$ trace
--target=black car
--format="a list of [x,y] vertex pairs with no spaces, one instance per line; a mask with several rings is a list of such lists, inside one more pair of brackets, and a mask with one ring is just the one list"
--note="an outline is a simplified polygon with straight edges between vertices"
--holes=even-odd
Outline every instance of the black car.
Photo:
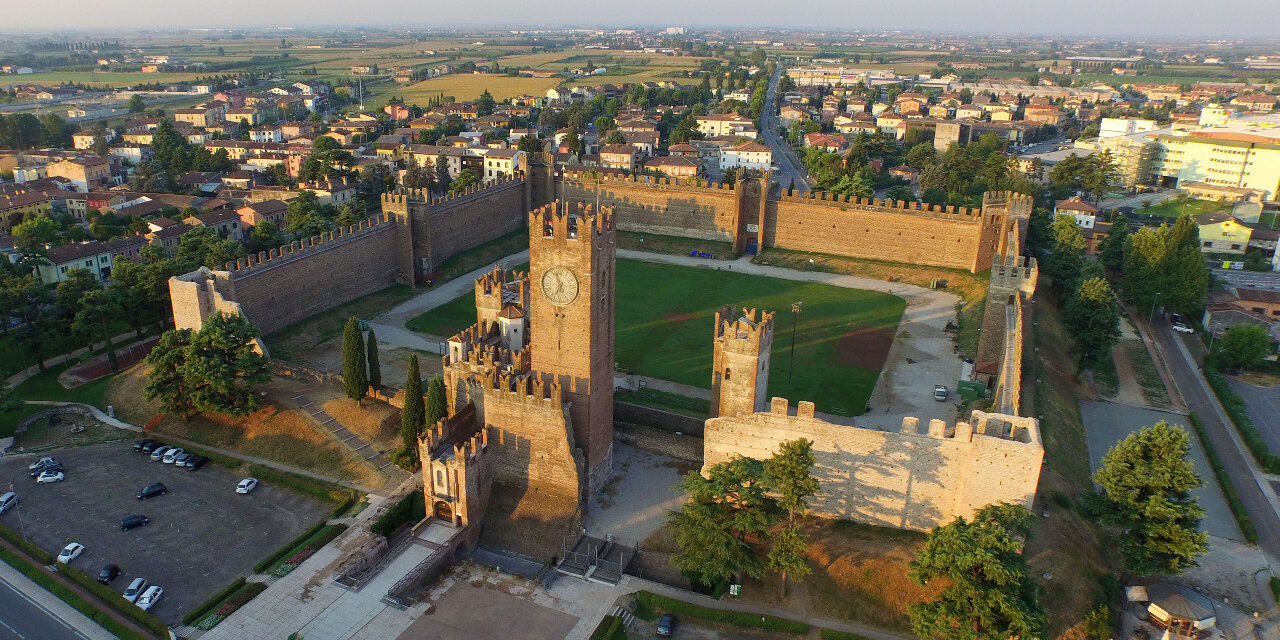
[[186,467],[187,471],[196,471],[207,462],[207,457],[196,455],[186,461]]
[[167,487],[162,483],[157,483],[148,484],[136,494],[137,499],[143,500],[160,495],[167,494]]
[[136,452],[142,452],[148,445],[152,445],[156,443],[156,441],[148,439],[144,439],[142,440],[136,441],[133,444],[133,450]]
[[675,618],[672,614],[667,614],[662,616],[657,626],[656,633],[660,636],[670,637],[673,633],[675,625]]
[[129,515],[122,518],[121,523],[121,531],[128,531],[134,528],[149,525],[149,518],[143,515]]
[[139,450],[144,453],[150,455],[157,447],[164,446],[162,442],[156,441],[147,441]]
[[34,478],[47,471],[53,471],[55,472],[64,470],[62,464],[56,461],[51,461],[42,463],[33,468],[30,472],[31,477]]
[[100,572],[97,578],[98,582],[105,585],[110,583],[113,580],[120,575],[121,571],[117,565],[111,564],[107,564]]

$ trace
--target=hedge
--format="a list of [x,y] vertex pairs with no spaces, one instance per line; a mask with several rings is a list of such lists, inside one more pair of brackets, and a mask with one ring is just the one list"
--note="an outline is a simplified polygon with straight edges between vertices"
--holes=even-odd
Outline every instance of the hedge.
[[611,640],[620,628],[622,620],[621,616],[611,615],[606,615],[601,621],[588,640]]
[[0,536],[21,550],[28,555],[47,565],[53,563],[55,556],[41,548],[29,542],[17,532],[3,525],[0,525]]
[[109,587],[98,582],[93,578],[75,568],[59,566],[59,573],[66,576],[94,595],[104,604],[138,625],[148,629],[160,637],[167,638],[169,633],[168,626],[153,615],[130,603]]
[[643,602],[653,608],[715,622],[720,622],[742,627],[800,635],[807,634],[811,627],[806,623],[788,619],[743,612],[719,610],[701,606],[641,590],[636,595],[637,602]]
[[1218,370],[1216,360],[1207,357],[1203,369],[1204,377],[1217,396],[1231,420],[1258,464],[1268,473],[1280,474],[1280,457],[1271,452],[1262,438],[1257,428],[1247,414],[1247,406],[1243,398],[1231,389],[1224,375]]
[[326,526],[327,521],[320,521],[258,563],[254,567],[254,573],[262,573],[273,564],[284,557],[295,547],[301,544],[321,529]]
[[1228,476],[1223,465],[1207,435],[1201,421],[1194,411],[1187,415],[1205,451],[1207,458],[1231,511],[1237,522],[1242,533],[1248,542],[1256,543],[1258,539],[1257,532],[1249,516],[1240,499],[1236,489]]
[[185,614],[182,619],[184,625],[191,625],[203,617],[221,602],[245,584],[247,578],[243,577],[239,577],[228,586],[221,590],[205,601]]
[[282,577],[290,572],[316,552],[349,528],[344,524],[336,524],[324,527],[312,536],[287,549],[283,557],[266,570],[277,577]]
[[335,515],[347,509],[358,494],[354,491],[337,485],[258,465],[249,465],[247,469],[249,475],[258,479],[282,486],[330,505]]
[[824,640],[870,640],[869,638],[855,633],[841,631],[828,629],[822,629],[819,636]]
[[259,582],[248,582],[229,595],[222,601],[215,603],[216,607],[197,623],[195,627],[206,631],[211,629],[238,610],[262,592],[267,589],[267,584]]
[[372,531],[384,537],[388,537],[401,526],[408,522],[415,522],[425,518],[425,499],[424,490],[420,488],[407,495],[376,520],[370,527]]
[[137,633],[80,596],[55,579],[7,549],[0,546],[0,560],[10,565],[25,575],[34,582],[98,624],[109,632],[122,640],[148,640],[148,637]]
[[1280,604],[1280,578],[1273,576],[1269,578],[1269,584],[1272,592],[1277,604]]

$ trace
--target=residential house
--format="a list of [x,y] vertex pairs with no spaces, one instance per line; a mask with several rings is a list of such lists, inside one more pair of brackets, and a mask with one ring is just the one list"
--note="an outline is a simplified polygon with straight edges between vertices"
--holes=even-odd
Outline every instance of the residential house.
[[668,153],[672,156],[681,156],[693,159],[698,159],[700,156],[698,148],[687,142],[669,146]]
[[695,122],[698,129],[704,136],[709,138],[726,135],[730,135],[755,139],[758,134],[754,122],[750,119],[733,112],[728,114],[717,114],[701,116],[695,116]]
[[513,149],[496,149],[488,151],[483,157],[484,167],[483,180],[489,181],[504,177],[509,177],[514,175],[519,166],[520,160],[525,152]]
[[1085,202],[1078,196],[1074,196],[1065,200],[1060,200],[1055,203],[1054,216],[1071,216],[1080,229],[1090,229],[1094,228],[1099,209]]
[[686,178],[699,176],[702,172],[702,165],[696,158],[696,153],[694,157],[689,157],[681,155],[674,155],[648,158],[644,162],[644,170],[652,172],[659,172],[665,176]]
[[241,228],[246,231],[265,221],[272,221],[279,229],[284,229],[288,206],[286,202],[279,200],[266,200],[247,204],[235,211],[241,221]]
[[62,177],[70,181],[77,191],[87,192],[91,189],[108,186],[112,183],[111,163],[107,158],[97,157],[84,157],[67,159],[47,165],[46,172],[49,177]]
[[125,160],[134,165],[151,159],[153,155],[153,150],[151,146],[146,144],[132,143],[126,143],[113,144],[109,150],[109,155]]
[[831,152],[838,152],[844,148],[847,142],[843,135],[826,134],[818,132],[813,132],[804,135],[805,145],[809,147],[816,147]]
[[238,242],[242,241],[242,231],[241,218],[238,211],[220,210],[191,216],[186,221],[194,226],[202,226],[214,230],[221,237]]
[[600,150],[600,161],[603,166],[621,169],[630,172],[634,171],[636,160],[639,151],[635,146],[624,144],[615,144],[611,145],[604,145]]
[[258,109],[251,107],[242,107],[238,108],[231,108],[226,111],[225,120],[236,122],[250,126],[255,126],[261,122],[261,113]]
[[109,279],[114,260],[118,257],[137,257],[141,248],[147,244],[146,237],[137,235],[106,242],[94,241],[49,247],[47,263],[37,266],[37,273],[45,284],[55,284],[66,279],[68,272],[74,269],[86,269],[98,280],[104,281]]
[[259,125],[250,128],[250,140],[256,142],[268,142],[279,143],[284,141],[284,136],[281,127],[277,125]]
[[755,169],[765,171],[770,169],[772,162],[772,154],[769,147],[754,141],[747,141],[722,150],[720,156],[720,170],[725,170],[737,168]]
[[644,156],[652,156],[656,154],[659,145],[660,133],[655,130],[650,131],[635,131],[623,132],[623,136],[627,144],[636,147]]
[[389,104],[384,107],[383,111],[389,115],[392,120],[410,119],[411,115],[409,108],[399,104]]
[[214,121],[208,109],[200,108],[194,108],[190,109],[181,109],[173,111],[173,119],[177,122],[184,122],[189,124],[194,127],[206,127]]
[[1207,253],[1225,253],[1244,254],[1249,244],[1252,229],[1232,217],[1229,213],[1224,212],[1203,213],[1194,217],[1199,229],[1199,234],[1202,250]]
[[51,197],[40,191],[22,189],[0,195],[0,235],[10,235],[14,226],[22,222],[29,215],[53,215],[53,207]]

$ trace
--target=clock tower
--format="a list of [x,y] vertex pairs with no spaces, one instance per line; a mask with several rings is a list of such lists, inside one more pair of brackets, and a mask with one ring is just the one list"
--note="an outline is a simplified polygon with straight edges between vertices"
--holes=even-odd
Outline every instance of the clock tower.
[[529,212],[531,309],[530,322],[530,363],[532,371],[555,376],[559,380],[572,424],[575,445],[583,452],[588,470],[582,498],[601,488],[611,472],[613,420],[614,306],[616,263],[616,233],[613,208],[596,209],[584,203],[567,204],[557,201]]

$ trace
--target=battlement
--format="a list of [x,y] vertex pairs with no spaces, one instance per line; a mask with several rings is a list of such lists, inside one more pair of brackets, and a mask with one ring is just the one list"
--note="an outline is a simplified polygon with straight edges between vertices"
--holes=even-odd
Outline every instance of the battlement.
[[757,320],[758,310],[743,308],[740,315],[731,305],[725,305],[715,313],[714,338],[718,346],[724,350],[744,353],[750,355],[760,354],[762,340],[768,341],[774,327],[774,312],[760,312]]
[[788,188],[775,198],[781,202],[791,202],[811,205],[816,204],[843,208],[853,208],[888,213],[897,213],[954,220],[981,222],[984,211],[980,208],[932,205],[926,203],[865,198],[821,191],[812,191],[802,192]]
[[480,383],[485,389],[504,392],[526,403],[552,403],[552,406],[560,406],[563,401],[561,385],[553,375],[522,372],[509,372],[491,368],[477,374]]
[[523,183],[523,177],[505,175],[485,182],[474,184],[457,193],[449,193],[439,197],[434,197],[425,189],[398,187],[391,193],[382,194],[381,201],[385,209],[389,204],[392,209],[405,207],[409,204],[423,204],[433,207],[449,206],[458,202],[477,196],[481,196],[491,191]]
[[983,200],[983,208],[988,210],[1001,209],[1013,216],[1030,217],[1035,200],[1031,196],[1013,191],[989,191],[984,193]]
[[603,186],[624,185],[630,187],[648,187],[666,189],[672,188],[693,189],[716,192],[733,193],[737,185],[697,178],[659,177],[643,175],[622,176],[610,173],[593,173],[589,171],[562,171],[556,175],[559,180],[578,183],[585,186],[599,184]]
[[564,239],[577,239],[582,228],[591,229],[598,236],[616,232],[614,207],[602,206],[597,209],[591,204],[579,202],[567,204],[557,200],[529,212],[529,228],[536,238],[537,230],[541,229],[541,237],[547,238],[552,237]]
[[990,287],[1019,291],[1023,293],[1029,299],[1034,293],[1038,278],[1038,264],[1036,258],[1032,257],[1012,256],[1006,257],[997,255],[993,261],[993,265],[990,274]]
[[[426,454],[427,459],[459,461],[465,464],[473,462],[484,453],[488,445],[488,429],[479,428],[475,423],[475,406],[468,404],[464,410],[452,416],[441,419],[418,436],[420,452]],[[462,431],[470,431],[469,435]]]
[[223,266],[223,270],[231,273],[232,279],[237,279],[259,270],[270,268],[281,262],[303,257],[323,250],[336,244],[343,244],[359,237],[382,231],[396,224],[396,219],[389,214],[384,213],[350,226],[340,226],[331,231],[293,242],[289,245],[263,251],[227,263]]

